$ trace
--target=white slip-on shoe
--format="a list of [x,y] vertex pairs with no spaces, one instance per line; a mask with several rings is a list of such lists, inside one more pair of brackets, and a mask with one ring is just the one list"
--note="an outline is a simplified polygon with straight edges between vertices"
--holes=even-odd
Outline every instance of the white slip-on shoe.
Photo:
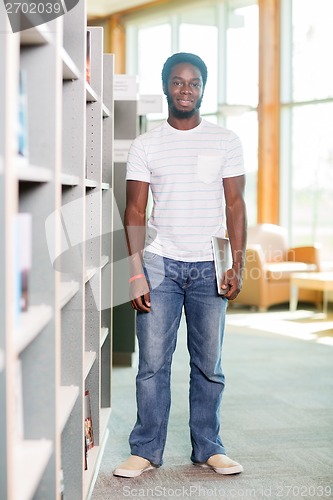
[[237,462],[222,454],[215,454],[210,457],[205,463],[196,463],[194,464],[205,468],[209,468],[213,469],[216,473],[225,475],[241,473],[243,471],[243,467]]
[[134,455],[130,455],[129,458],[118,466],[116,468],[113,472],[113,475],[123,477],[132,478],[140,476],[142,473],[156,468],[150,461],[142,457]]

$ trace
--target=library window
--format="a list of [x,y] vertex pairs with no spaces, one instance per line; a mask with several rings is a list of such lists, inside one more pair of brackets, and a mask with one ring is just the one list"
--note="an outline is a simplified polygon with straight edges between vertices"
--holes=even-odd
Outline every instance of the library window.
[[258,5],[247,2],[247,5],[234,7],[230,4],[227,18],[225,76],[225,103],[221,108],[222,114],[225,118],[225,126],[235,131],[241,138],[244,151],[246,170],[246,199],[248,215],[248,221],[251,226],[257,223],[257,185],[258,163],[258,119],[257,115],[258,97],[258,46],[259,42],[258,19]]
[[[257,115],[258,93],[258,7],[256,1],[242,0],[238,1],[215,2],[205,6],[193,4],[191,9],[181,6],[170,9],[160,9],[154,25],[153,16],[131,16],[126,25],[127,37],[129,41],[127,47],[127,74],[138,74],[140,93],[161,93],[161,70],[164,62],[171,53],[183,51],[196,53],[206,62],[208,69],[208,78],[201,110],[202,115],[208,120],[230,128],[239,135],[243,145],[246,169],[248,176],[246,192],[246,198],[249,209],[249,223],[256,224],[256,216],[258,152],[258,124]],[[162,99],[164,103],[163,113],[147,115],[149,129],[167,116],[166,100]],[[152,42],[158,39],[159,44]]]
[[[139,76],[139,90],[141,94],[157,94],[161,92],[161,71],[155,70],[158,68],[162,68],[163,63],[170,54],[171,50],[171,29],[170,24],[165,23],[152,26],[144,27],[138,30],[138,66],[137,73]],[[158,43],[152,43],[152,40],[158,40]]]
[[331,28],[331,20],[333,16],[333,3],[329,0],[295,0],[291,2],[283,2],[282,30],[281,91],[281,176],[282,180],[280,193],[281,219],[289,228],[292,246],[319,243],[321,247],[321,257],[323,268],[332,267],[333,239],[333,226],[330,214],[333,208],[333,120],[333,69],[330,60],[330,48],[333,43],[333,32]]

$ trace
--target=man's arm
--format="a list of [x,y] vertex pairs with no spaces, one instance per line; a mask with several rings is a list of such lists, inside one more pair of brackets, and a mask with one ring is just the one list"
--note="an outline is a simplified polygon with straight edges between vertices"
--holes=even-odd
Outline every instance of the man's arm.
[[242,275],[244,267],[246,246],[247,228],[247,224],[246,209],[244,197],[245,183],[245,175],[226,178],[223,181],[226,205],[226,218],[228,235],[230,240],[232,257],[233,262],[232,269],[227,271],[225,278],[225,285],[228,290],[224,296],[230,300],[235,299],[240,291],[242,284]]
[[134,309],[141,311],[150,312],[150,300],[149,287],[144,275],[142,263],[142,257],[144,248],[146,231],[146,209],[148,197],[149,183],[132,180],[128,180],[126,184],[126,206],[124,220],[125,218],[125,231],[128,250],[130,258],[130,274],[131,278],[130,285],[130,292],[131,304]]

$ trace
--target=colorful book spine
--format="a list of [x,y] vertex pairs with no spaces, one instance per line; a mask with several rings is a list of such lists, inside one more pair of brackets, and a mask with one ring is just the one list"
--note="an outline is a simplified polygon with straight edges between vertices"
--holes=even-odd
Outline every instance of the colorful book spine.
[[85,390],[85,435],[86,439],[87,447],[88,450],[94,447],[94,442],[93,425],[91,411],[91,407],[89,390]]
[[91,33],[88,29],[87,31],[87,39],[86,44],[87,42],[86,49],[86,80],[89,85],[91,82]]
[[[25,312],[28,310],[29,300],[29,281],[32,264],[32,215],[29,213],[19,213],[15,215],[14,230],[14,299],[15,309],[14,314],[19,316],[21,312]],[[15,323],[19,325],[19,320]]]
[[28,109],[27,86],[27,76],[26,71],[21,68],[19,74],[19,91],[18,114],[18,155],[21,161],[23,160],[27,162],[29,153],[28,144]]

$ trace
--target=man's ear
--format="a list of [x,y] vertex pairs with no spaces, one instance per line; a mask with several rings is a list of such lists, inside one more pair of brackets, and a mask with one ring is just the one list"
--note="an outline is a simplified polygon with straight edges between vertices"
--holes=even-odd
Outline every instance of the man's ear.
[[166,96],[167,94],[167,86],[164,84],[163,83],[162,90],[163,88],[163,92]]

